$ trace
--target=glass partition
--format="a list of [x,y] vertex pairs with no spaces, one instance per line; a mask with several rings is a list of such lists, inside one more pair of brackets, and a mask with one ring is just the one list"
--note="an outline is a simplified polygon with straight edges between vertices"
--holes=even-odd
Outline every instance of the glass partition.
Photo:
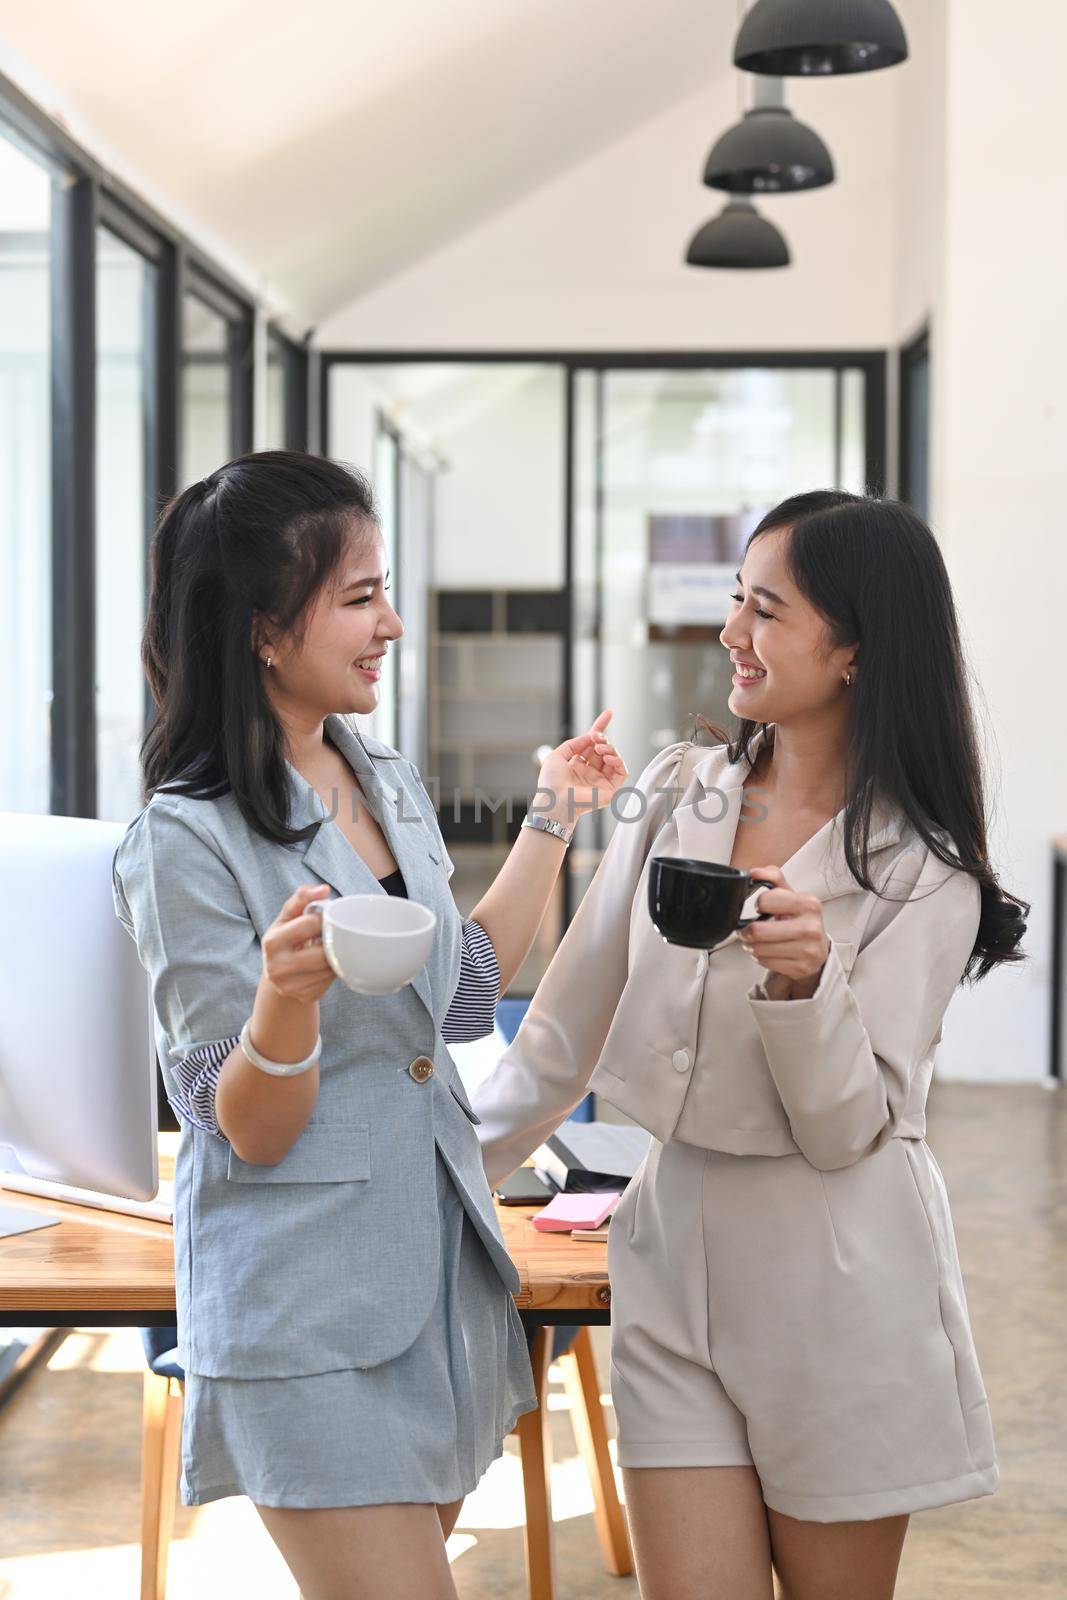
[[[557,363],[416,361],[399,363],[335,363],[327,371],[329,453],[372,472],[404,635],[396,654],[398,683],[385,685],[373,729],[417,762],[439,807],[440,823],[456,870],[451,884],[460,910],[468,915],[498,873],[536,786],[539,748],[562,739],[564,679],[565,370]],[[563,928],[563,883],[561,879],[529,957],[511,987],[511,994],[530,994],[546,968]]]
[[288,445],[286,400],[287,372],[286,350],[283,341],[274,329],[269,329],[267,333],[266,349],[267,357],[266,386],[266,408],[264,449],[283,449]]
[[[865,372],[862,368],[644,367],[575,372],[573,552],[575,704],[585,711],[602,700],[615,710],[610,731],[635,778],[662,747],[692,734],[695,713],[731,728],[729,658],[719,639],[747,536],[765,512],[787,495],[822,486],[864,491],[867,459]],[[572,851],[576,906],[614,823],[608,811],[582,830],[582,852]]]
[[[371,476],[378,505],[380,530],[384,546],[385,569],[389,576],[389,599],[403,620],[404,597],[402,593],[399,554],[400,445],[398,435],[379,418]],[[376,735],[395,748],[398,736],[398,662],[404,651],[402,638],[388,650],[380,679],[378,703],[375,715]]]
[[[611,734],[635,778],[659,749],[691,733],[695,712],[728,725],[729,657],[718,641],[745,538],[765,510],[792,492],[835,484],[861,493],[877,467],[884,396],[879,360],[789,359],[751,367],[734,360],[664,363],[606,355],[601,362],[498,360],[329,361],[326,388],[329,452],[373,467],[385,528],[398,519],[393,497],[400,482],[400,605],[406,628],[423,624],[409,590],[403,472],[396,474],[396,450],[434,455],[432,565],[428,647],[420,671],[405,674],[402,647],[398,725],[405,738],[414,701],[428,712],[428,776],[438,782],[441,822],[456,869],[452,889],[467,914],[499,870],[535,786],[539,752],[612,707]],[[614,822],[607,810],[582,820],[566,861],[566,872],[512,993],[532,993],[595,870]],[[392,443],[375,443],[382,414]]]
[[210,474],[233,456],[233,375],[227,319],[192,291],[183,295],[182,338],[182,445],[181,486],[185,486]]
[[52,202],[50,173],[0,135],[0,809],[46,813],[51,809],[52,595],[51,450],[51,246]]
[[127,821],[141,809],[139,750],[144,726],[145,686],[139,655],[147,595],[147,543],[152,519],[154,466],[150,446],[155,424],[153,355],[156,323],[156,267],[106,227],[98,227],[96,258],[96,644],[97,816],[103,820]]

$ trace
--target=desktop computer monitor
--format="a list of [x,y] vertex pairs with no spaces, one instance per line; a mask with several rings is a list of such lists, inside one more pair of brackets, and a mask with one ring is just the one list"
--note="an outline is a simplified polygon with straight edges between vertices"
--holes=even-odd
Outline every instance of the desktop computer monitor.
[[14,1189],[122,1210],[165,1216],[153,1209],[158,1189],[156,1060],[149,981],[132,940],[115,915],[112,891],[112,859],[125,830],[124,824],[59,816],[0,812],[0,879],[5,893],[0,935],[0,1193],[6,1203]]

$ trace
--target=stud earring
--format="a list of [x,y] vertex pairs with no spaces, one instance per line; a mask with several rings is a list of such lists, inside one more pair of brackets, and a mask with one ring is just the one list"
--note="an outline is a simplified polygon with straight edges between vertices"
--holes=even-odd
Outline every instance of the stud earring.
[[845,679],[847,687],[851,687],[852,681],[852,677],[851,672],[847,672]]
[[269,669],[272,667],[272,663],[273,659],[272,656],[268,656],[266,663],[267,668]]

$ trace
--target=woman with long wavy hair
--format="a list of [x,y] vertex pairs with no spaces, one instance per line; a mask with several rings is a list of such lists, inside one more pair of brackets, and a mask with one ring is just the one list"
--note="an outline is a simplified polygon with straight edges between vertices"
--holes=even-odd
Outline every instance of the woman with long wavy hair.
[[[988,857],[982,768],[955,608],[941,552],[929,528],[903,504],[821,491],[783,501],[750,536],[721,642],[735,666],[729,705],[740,721],[733,736],[704,722],[715,743],[676,742],[655,756],[627,796],[605,854],[514,1041],[474,1098],[489,1178],[496,1183],[538,1145],[590,1088],[652,1132],[649,1153],[616,1209],[607,1238],[612,1291],[612,1385],[627,1503],[643,1600],[771,1600],[775,1572],[786,1600],[890,1600],[910,1512],[994,1493],[999,1477],[987,1397],[976,1356],[944,1180],[925,1138],[925,1103],[945,1011],[956,987],[1018,960],[1028,905],[1002,889]],[[748,900],[763,915],[706,952],[665,942],[649,917],[648,876],[652,856],[699,858],[743,868],[763,884]]]

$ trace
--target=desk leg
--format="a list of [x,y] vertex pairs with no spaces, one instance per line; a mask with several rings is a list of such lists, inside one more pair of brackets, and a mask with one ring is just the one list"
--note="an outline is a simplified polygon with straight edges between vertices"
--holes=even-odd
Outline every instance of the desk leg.
[[613,1576],[625,1576],[633,1573],[633,1562],[625,1515],[619,1499],[610,1453],[591,1338],[587,1327],[581,1327],[571,1349],[561,1359],[570,1407],[571,1422],[593,1489],[596,1528],[606,1568]]
[[547,1405],[548,1372],[552,1357],[553,1329],[541,1325],[535,1336],[531,1357],[538,1408],[522,1415],[516,1425],[520,1448],[526,1515],[524,1535],[527,1573],[530,1600],[556,1600],[555,1563],[550,1484],[552,1459],[549,1410]]
[[165,1600],[167,1585],[167,1568],[179,1481],[183,1401],[182,1387],[179,1380],[145,1370],[143,1381],[141,1520],[141,1600]]

